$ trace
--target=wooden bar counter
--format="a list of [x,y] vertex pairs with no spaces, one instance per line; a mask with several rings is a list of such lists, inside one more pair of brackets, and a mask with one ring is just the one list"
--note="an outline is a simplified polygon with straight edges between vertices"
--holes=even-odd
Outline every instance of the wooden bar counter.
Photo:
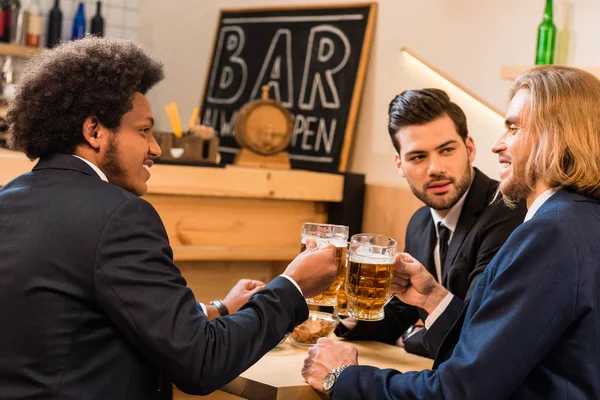
[[[300,373],[308,349],[295,347],[287,340],[276,350],[272,350],[254,365],[230,383],[224,386],[221,390],[236,396],[251,400],[315,400],[328,398],[319,394],[306,383]],[[392,368],[402,372],[417,371],[432,368],[433,360],[407,353],[401,348],[377,342],[361,341],[362,342],[350,342],[357,347],[359,352],[359,364],[364,365],[369,365],[381,368]]]

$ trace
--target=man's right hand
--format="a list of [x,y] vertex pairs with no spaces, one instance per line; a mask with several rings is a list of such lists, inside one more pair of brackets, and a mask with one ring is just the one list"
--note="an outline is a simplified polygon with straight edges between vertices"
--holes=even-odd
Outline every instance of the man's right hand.
[[328,288],[333,282],[337,272],[337,267],[335,261],[335,247],[330,244],[318,250],[316,241],[312,238],[308,238],[306,244],[306,250],[298,255],[288,266],[284,272],[284,274],[292,278],[300,287],[305,298],[309,298],[320,294]]
[[449,292],[436,281],[434,277],[415,259],[409,253],[398,253],[394,261],[394,274],[392,280],[392,291],[397,295],[399,299],[405,303],[425,309],[430,315]]

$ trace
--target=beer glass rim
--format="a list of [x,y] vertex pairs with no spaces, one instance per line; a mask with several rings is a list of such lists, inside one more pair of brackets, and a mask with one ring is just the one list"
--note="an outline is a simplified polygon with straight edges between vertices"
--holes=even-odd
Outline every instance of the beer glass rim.
[[302,228],[306,227],[307,226],[322,226],[327,227],[344,228],[347,230],[349,230],[349,226],[336,224],[321,223],[307,222],[303,222]]
[[[386,235],[379,234],[363,233],[352,235],[349,242],[351,244],[363,245],[367,245],[378,248],[396,248],[397,244],[396,240]],[[387,245],[380,245],[365,243],[354,239],[360,237],[364,237],[362,236],[366,237],[370,236],[371,237],[384,238],[382,239],[388,240],[389,244]]]

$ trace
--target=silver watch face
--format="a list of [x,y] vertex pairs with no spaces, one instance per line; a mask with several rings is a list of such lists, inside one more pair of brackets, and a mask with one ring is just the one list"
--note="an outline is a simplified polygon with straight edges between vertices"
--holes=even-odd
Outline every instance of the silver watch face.
[[334,385],[336,381],[336,377],[335,373],[331,372],[329,372],[325,377],[323,381],[323,387],[324,391],[328,391],[331,390]]

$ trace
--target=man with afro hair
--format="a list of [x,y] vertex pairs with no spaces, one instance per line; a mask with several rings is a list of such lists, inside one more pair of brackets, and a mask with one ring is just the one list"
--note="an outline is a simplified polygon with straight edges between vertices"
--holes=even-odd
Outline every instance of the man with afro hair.
[[165,229],[154,207],[139,197],[146,192],[153,160],[162,153],[152,133],[154,121],[146,92],[163,79],[163,65],[140,45],[130,41],[90,37],[47,50],[30,62],[22,75],[14,101],[10,104],[8,116],[14,147],[38,162],[31,172],[19,176],[0,189],[0,355],[0,399],[158,399],[161,375],[173,381],[184,392],[207,395],[239,375],[278,343],[290,331],[309,316],[303,295],[310,297],[322,292],[333,280],[336,270],[331,246],[317,250],[314,242],[288,266],[284,273],[266,285],[259,281],[241,280],[221,302],[206,306],[197,302],[175,264]]

